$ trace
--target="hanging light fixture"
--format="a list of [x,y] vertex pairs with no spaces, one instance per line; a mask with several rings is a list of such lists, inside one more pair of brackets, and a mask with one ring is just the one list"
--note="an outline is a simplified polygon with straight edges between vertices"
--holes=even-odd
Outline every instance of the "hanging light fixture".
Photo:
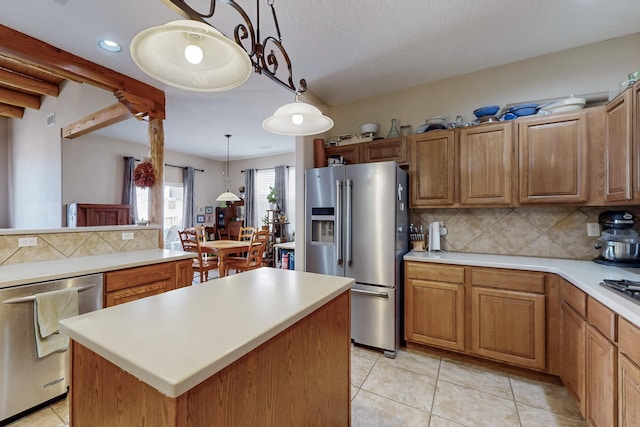
[[242,47],[232,41],[208,24],[192,20],[179,20],[144,30],[136,35],[131,41],[131,56],[140,69],[150,76],[166,84],[182,89],[205,92],[214,92],[232,89],[242,84],[250,77],[252,69],[251,61]]
[[[233,0],[220,0],[235,10],[243,20],[234,27],[234,42],[212,27],[207,20],[214,16],[217,0],[162,0],[187,19],[147,29],[135,36],[131,44],[131,55],[138,66],[147,74],[169,85],[188,90],[213,92],[231,89],[245,82],[251,74],[251,67],[257,74],[262,74],[296,94],[296,102],[283,106],[263,122],[263,128],[269,132],[286,135],[311,135],[325,132],[333,127],[333,121],[312,105],[298,101],[298,96],[307,90],[306,80],[301,79],[298,87],[294,86],[291,61],[283,45],[273,0],[265,0],[271,10],[277,37],[271,36],[260,39],[260,0],[256,0],[256,24],[255,28],[244,9]],[[285,66],[280,68],[280,59]],[[188,4],[194,4],[198,10]]]
[[230,191],[231,181],[229,173],[229,140],[231,136],[230,134],[223,135],[227,138],[227,160],[225,177],[226,191],[221,194],[217,197],[216,201],[223,202],[230,202],[239,201],[240,199],[239,197]]
[[321,111],[313,105],[302,102],[298,100],[299,94],[296,94],[296,98],[294,103],[287,104],[277,109],[272,116],[265,119],[262,124],[263,128],[272,133],[286,135],[295,135],[299,136],[310,135],[315,135],[327,131],[333,127],[334,123],[332,119],[323,115]]

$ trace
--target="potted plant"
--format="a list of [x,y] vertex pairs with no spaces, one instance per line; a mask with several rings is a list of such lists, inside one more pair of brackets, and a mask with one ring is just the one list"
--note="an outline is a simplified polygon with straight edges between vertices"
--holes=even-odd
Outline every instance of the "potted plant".
[[265,215],[262,219],[263,224],[262,229],[264,230],[268,230],[269,226],[269,219],[268,215]]
[[277,209],[277,204],[279,197],[277,190],[275,188],[270,186],[269,188],[270,192],[267,195],[267,200],[270,204],[273,210]]

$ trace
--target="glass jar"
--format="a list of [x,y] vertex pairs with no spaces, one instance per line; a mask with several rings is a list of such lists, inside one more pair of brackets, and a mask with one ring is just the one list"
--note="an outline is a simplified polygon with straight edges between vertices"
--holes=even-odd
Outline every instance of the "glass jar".
[[397,121],[394,117],[391,122],[391,127],[389,132],[387,136],[387,138],[393,138],[398,137],[401,135],[400,134],[397,127]]

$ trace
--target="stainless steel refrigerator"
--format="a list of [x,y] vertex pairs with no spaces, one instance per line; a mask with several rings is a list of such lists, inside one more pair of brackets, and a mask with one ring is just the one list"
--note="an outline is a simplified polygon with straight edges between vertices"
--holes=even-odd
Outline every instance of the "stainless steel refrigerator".
[[402,257],[408,250],[408,236],[407,173],[397,166],[395,161],[350,165],[340,165],[306,170],[306,271],[355,278],[356,282],[351,291],[351,337],[355,343],[382,349],[387,357],[394,357],[400,345],[400,328],[402,316]]

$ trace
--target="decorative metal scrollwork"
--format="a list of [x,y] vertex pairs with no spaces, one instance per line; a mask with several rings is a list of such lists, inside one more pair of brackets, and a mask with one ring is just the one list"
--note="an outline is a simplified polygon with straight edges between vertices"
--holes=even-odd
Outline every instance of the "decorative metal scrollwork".
[[[307,85],[305,80],[301,79],[297,88],[293,82],[292,68],[291,61],[282,43],[279,26],[272,0],[266,0],[271,10],[278,37],[268,36],[261,42],[259,40],[260,36],[259,19],[260,14],[259,7],[260,0],[256,0],[258,26],[255,29],[245,10],[233,0],[219,0],[235,9],[240,15],[244,22],[239,23],[234,29],[234,41],[246,51],[250,58],[256,73],[262,74],[295,93],[300,94],[306,91]],[[186,0],[161,0],[189,19],[199,21],[212,26],[207,20],[215,15],[216,0],[209,0],[208,12],[201,12],[188,5]],[[284,59],[288,76],[284,79],[278,75],[279,64],[278,56]],[[270,49],[266,50],[268,45]]]

